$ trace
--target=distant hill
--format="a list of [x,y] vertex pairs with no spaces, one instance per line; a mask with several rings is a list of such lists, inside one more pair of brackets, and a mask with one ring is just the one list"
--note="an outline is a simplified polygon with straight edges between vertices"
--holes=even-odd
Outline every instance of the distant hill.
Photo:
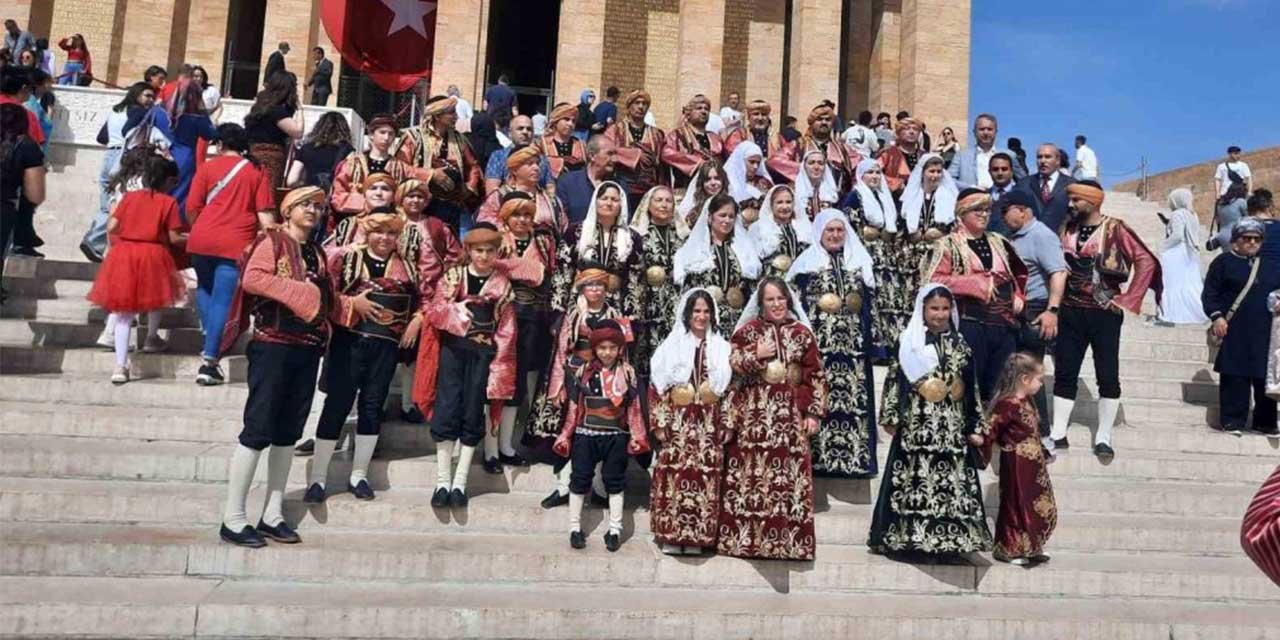
[[[1140,193],[1142,180],[1133,180],[1113,185],[1112,190],[1137,193],[1145,199],[1154,202],[1166,202],[1169,191],[1184,186],[1191,188],[1195,194],[1195,208],[1202,221],[1206,223],[1211,219],[1214,210],[1213,175],[1216,167],[1226,156],[1198,164],[1156,174],[1148,177],[1147,193]],[[1252,169],[1254,188],[1265,187],[1274,191],[1280,190],[1280,146],[1243,153],[1242,158]]]

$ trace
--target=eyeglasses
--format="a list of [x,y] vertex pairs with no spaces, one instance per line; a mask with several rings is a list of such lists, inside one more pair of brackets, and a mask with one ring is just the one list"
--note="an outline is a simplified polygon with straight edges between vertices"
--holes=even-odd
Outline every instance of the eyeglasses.
[[1249,235],[1238,237],[1238,241],[1242,242],[1257,243],[1261,243],[1264,239],[1258,236]]

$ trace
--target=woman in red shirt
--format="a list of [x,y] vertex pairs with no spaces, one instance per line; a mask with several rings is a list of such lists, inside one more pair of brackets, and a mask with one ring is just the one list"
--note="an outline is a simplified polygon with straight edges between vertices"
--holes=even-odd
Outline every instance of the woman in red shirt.
[[59,47],[67,52],[67,58],[62,75],[58,76],[58,85],[78,85],[81,75],[92,77],[91,57],[83,36],[79,33],[59,41]]

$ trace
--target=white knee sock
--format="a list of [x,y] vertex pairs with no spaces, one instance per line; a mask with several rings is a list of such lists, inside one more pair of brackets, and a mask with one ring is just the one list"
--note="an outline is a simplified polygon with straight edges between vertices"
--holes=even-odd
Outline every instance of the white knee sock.
[[472,460],[476,447],[463,445],[457,463],[453,479],[453,489],[461,491],[465,493],[467,485],[468,476]]
[[616,534],[620,534],[623,528],[624,500],[624,494],[618,493],[608,495],[609,521],[609,532]]
[[1051,437],[1055,439],[1061,439],[1066,438],[1070,418],[1075,402],[1074,400],[1059,397],[1055,395],[1053,398],[1053,410],[1051,432]]
[[114,325],[114,347],[117,367],[125,367],[128,361],[128,357],[131,334],[131,323],[134,315],[129,313],[117,313]]
[[503,407],[501,417],[499,428],[498,442],[499,454],[506,456],[513,456],[517,453],[513,445],[513,439],[515,423],[518,411],[518,407],[511,406],[509,407]]
[[416,370],[416,365],[400,365],[398,372],[400,384],[400,392],[401,394],[400,405],[402,412],[409,412],[414,406],[412,399],[412,390],[413,382]]
[[1097,432],[1095,436],[1095,444],[1106,444],[1111,447],[1112,432],[1117,416],[1120,405],[1120,399],[1103,398],[1099,398],[1098,403],[1098,410],[1099,420]]
[[581,515],[587,496],[569,493],[569,529],[570,533],[581,530]]
[[452,476],[451,472],[452,454],[455,442],[453,441],[442,441],[436,443],[437,453],[436,457],[437,469],[437,488],[451,489]]
[[486,425],[483,440],[483,445],[484,459],[487,460],[498,457],[498,435],[492,432],[487,423]]
[[561,496],[571,495],[569,489],[571,473],[572,473],[572,463],[570,462],[563,467],[558,474],[558,481],[557,490]]
[[324,439],[317,437],[314,441],[314,451],[309,480],[309,484],[319,484],[323,488],[326,482],[328,468],[338,441],[334,440]]
[[350,484],[354,486],[358,484],[360,480],[367,480],[367,473],[379,436],[375,435],[364,435],[356,434],[352,468],[349,479]]
[[292,446],[273,446],[269,447],[268,460],[268,495],[262,521],[269,526],[276,526],[285,520],[282,513],[283,499],[294,454]]
[[[239,444],[231,457],[228,474],[228,493],[223,518],[223,524],[232,531],[237,533],[249,526],[246,513],[246,502],[261,452]],[[128,323],[122,323],[127,327]]]

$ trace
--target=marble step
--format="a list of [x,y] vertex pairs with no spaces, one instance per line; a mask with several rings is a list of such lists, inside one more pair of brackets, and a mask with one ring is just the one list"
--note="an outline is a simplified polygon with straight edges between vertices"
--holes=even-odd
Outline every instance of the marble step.
[[[0,344],[71,348],[90,348],[94,346],[104,327],[101,321],[93,323],[26,319],[22,318],[1,318],[0,323]],[[197,354],[203,346],[203,336],[200,330],[194,326],[167,328],[162,324],[161,336],[168,341],[170,353]],[[138,330],[145,338],[145,326]]]
[[[94,325],[100,329],[108,313],[83,298],[64,297],[48,298],[15,297],[7,300],[4,306],[0,308],[0,317],[14,319],[23,319],[38,322]],[[161,310],[160,328],[199,328],[199,319],[194,304],[189,307],[168,308]],[[145,325],[145,317],[139,321]]]
[[[115,369],[116,361],[113,351],[96,347],[73,348],[37,347],[26,345],[0,345],[0,374],[71,374],[92,378],[107,379]],[[130,370],[134,380],[149,379],[173,379],[192,384],[203,361],[198,353],[168,353],[149,354],[135,350],[140,340],[145,340],[146,329],[140,329],[133,342],[135,349],[129,356]],[[232,355],[222,359],[221,365],[224,376],[231,383],[247,381],[247,360],[244,356]],[[162,330],[162,337],[169,332]]]

